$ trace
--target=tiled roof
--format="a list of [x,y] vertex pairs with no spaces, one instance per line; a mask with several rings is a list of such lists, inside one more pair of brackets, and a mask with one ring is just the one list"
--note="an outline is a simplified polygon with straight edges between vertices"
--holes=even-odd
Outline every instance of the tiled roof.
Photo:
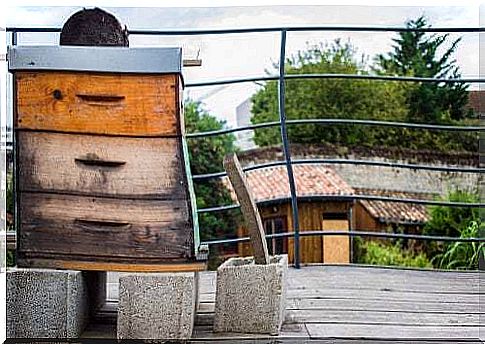
[[[294,165],[293,168],[298,196],[345,195],[362,194],[412,199],[431,199],[432,195],[369,189],[352,189],[329,165],[315,164]],[[290,196],[289,186],[286,166],[278,166],[246,172],[246,177],[251,191],[256,202],[267,201]],[[372,216],[382,223],[392,223],[407,224],[412,223],[421,224],[427,221],[429,217],[426,211],[426,207],[422,205],[394,202],[360,200],[359,201]],[[230,191],[233,199],[238,201],[227,178],[223,178],[223,182]]]
[[[370,214],[380,222],[385,223],[410,224],[410,223],[423,224],[430,218],[424,205],[405,203],[397,202],[373,201],[361,200],[359,201]],[[412,199],[429,199],[433,197],[429,194],[400,192],[383,190],[367,189],[355,189],[355,194],[366,195],[370,195],[390,197]]]
[[[353,194],[353,190],[330,166],[309,164],[307,165],[294,165],[293,168],[297,192],[297,196],[345,195],[349,195]],[[286,166],[278,166],[246,172],[246,177],[254,198],[256,202],[266,201],[290,196],[289,184]],[[227,187],[229,184],[227,178],[224,181]]]

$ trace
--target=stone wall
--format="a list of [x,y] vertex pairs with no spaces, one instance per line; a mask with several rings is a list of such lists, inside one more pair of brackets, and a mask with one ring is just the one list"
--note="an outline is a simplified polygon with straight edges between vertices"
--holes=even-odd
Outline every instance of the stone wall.
[[[357,188],[367,188],[416,193],[417,192],[430,193],[444,195],[450,190],[457,189],[472,191],[477,190],[479,182],[483,182],[483,177],[478,173],[456,172],[447,172],[388,167],[344,164],[332,164],[332,166],[343,179],[351,186]],[[322,145],[291,145],[292,159],[320,158],[325,159],[347,159],[362,160],[408,164],[420,164],[428,166],[478,168],[478,154],[468,153],[448,153],[424,151],[418,151],[390,148],[368,149],[361,147],[339,147],[326,144]],[[270,161],[285,160],[280,147],[266,147],[243,152],[238,155],[244,166],[258,164]]]

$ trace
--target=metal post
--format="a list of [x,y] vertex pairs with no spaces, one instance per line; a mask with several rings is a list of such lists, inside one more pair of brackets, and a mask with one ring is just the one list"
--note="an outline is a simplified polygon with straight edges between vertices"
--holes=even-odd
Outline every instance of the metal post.
[[299,237],[299,224],[298,207],[296,194],[296,190],[293,172],[291,160],[291,156],[289,148],[286,122],[285,105],[285,66],[286,36],[287,32],[284,28],[281,32],[281,40],[279,70],[278,98],[279,104],[279,113],[282,143],[289,181],[293,219],[294,243],[294,264],[296,269],[300,268]]
[[[19,233],[20,222],[19,209],[18,210],[19,200],[18,193],[19,189],[18,180],[19,182],[18,173],[18,155],[18,142],[17,133],[15,129],[16,124],[15,124],[16,100],[16,86],[15,77],[16,76],[12,75],[11,91],[13,103],[12,110],[10,114],[12,119],[12,129],[13,168],[13,176],[12,174],[13,182],[14,214],[14,227],[15,233]],[[18,34],[16,31],[12,31],[11,38],[11,45],[14,46],[18,44]],[[16,256],[18,256],[19,241],[20,235],[16,235]]]

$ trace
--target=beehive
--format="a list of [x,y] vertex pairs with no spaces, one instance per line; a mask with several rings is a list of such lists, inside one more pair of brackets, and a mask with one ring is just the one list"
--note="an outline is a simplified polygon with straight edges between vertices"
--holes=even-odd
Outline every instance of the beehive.
[[87,270],[160,271],[198,270],[205,266],[196,260],[199,247],[197,219],[184,133],[182,103],[181,48],[136,48],[43,46],[39,47],[15,47],[9,50],[9,70],[14,74],[14,115],[17,189],[16,208],[18,265],[22,267],[42,267]]

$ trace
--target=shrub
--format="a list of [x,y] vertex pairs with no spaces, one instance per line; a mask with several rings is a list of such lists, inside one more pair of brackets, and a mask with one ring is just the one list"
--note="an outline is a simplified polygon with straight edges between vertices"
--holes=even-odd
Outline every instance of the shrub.
[[7,250],[6,253],[6,265],[7,267],[11,267],[15,266],[16,262],[15,261],[15,251],[13,250]]
[[[484,229],[480,219],[479,208],[471,208],[440,206],[429,206],[430,219],[424,227],[424,234],[428,235],[439,236],[461,237],[465,238],[474,237],[479,237],[479,230]],[[436,268],[454,269],[459,268],[478,268],[478,257],[479,245],[476,243],[454,242],[430,242],[426,247],[426,252]],[[477,193],[470,193],[460,190],[456,190],[451,192],[440,200],[448,201],[470,203],[479,203],[479,197]]]
[[356,259],[356,263],[368,264],[372,265],[393,266],[428,268],[432,267],[431,262],[427,258],[426,254],[422,253],[417,254],[408,249],[402,249],[398,243],[390,245],[375,241],[367,241],[359,240],[354,242],[354,246],[357,242],[358,247],[355,251],[359,253]]
[[[465,269],[478,269],[479,254],[485,254],[485,242],[478,243],[476,242],[454,242],[456,243],[449,244],[444,252],[435,256],[432,260],[434,266],[443,269],[454,269],[458,268]],[[484,228],[483,224],[478,221],[471,221],[469,225],[462,230],[461,229],[460,238],[475,238],[479,237],[479,230],[483,230]]]

